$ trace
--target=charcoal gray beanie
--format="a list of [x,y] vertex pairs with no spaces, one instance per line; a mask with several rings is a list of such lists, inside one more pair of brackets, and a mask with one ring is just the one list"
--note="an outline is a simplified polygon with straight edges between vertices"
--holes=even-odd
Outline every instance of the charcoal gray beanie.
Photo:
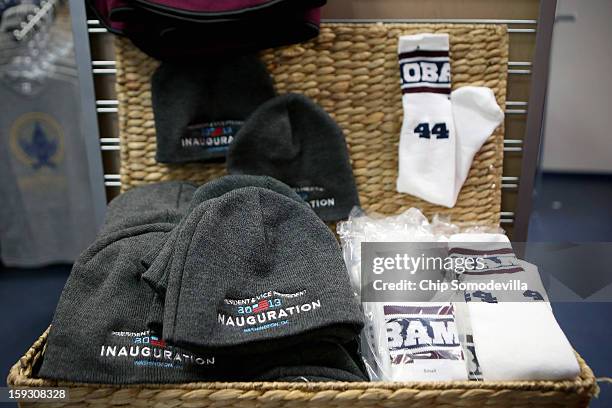
[[286,94],[274,98],[263,104],[255,111],[237,134],[228,151],[227,166],[229,174],[243,174],[266,175],[273,177],[289,185],[305,200],[324,221],[335,221],[347,218],[353,206],[359,205],[359,199],[344,136],[336,122],[319,106],[304,95],[294,94]]
[[[199,187],[195,190],[191,192],[189,204],[184,205],[183,213],[187,214],[191,213],[199,205],[208,200],[222,196],[224,194],[236,189],[246,187],[258,187],[274,191],[291,199],[307,208],[308,206],[289,186],[273,178],[265,176],[237,175],[228,175],[213,180]],[[167,276],[169,266],[168,262],[171,257],[177,243],[176,241],[177,235],[181,228],[180,227],[175,229],[165,242],[162,247],[156,248],[145,256],[140,262],[147,268],[147,272],[143,275],[143,279],[148,283],[163,297],[166,288],[168,275]],[[182,222],[186,221],[185,217]]]
[[154,223],[163,220],[173,223],[178,223],[187,210],[189,205],[192,201],[192,197],[198,186],[192,182],[178,181],[168,181],[150,184],[129,190],[114,198],[108,206],[106,213],[105,222],[99,234],[103,235],[137,225],[141,225],[149,220]]
[[41,365],[37,366],[35,375],[49,379],[102,384],[167,383],[201,381],[315,381],[319,380],[364,381],[366,377],[350,342],[346,345],[322,340],[315,340],[302,346],[299,350],[272,351],[249,355],[216,355],[212,353],[196,353],[167,342],[158,334],[148,329],[146,324],[153,298],[158,294],[140,278],[147,268],[139,261],[164,243],[180,222],[191,202],[196,187],[188,183],[168,182],[136,188],[120,196],[111,202],[104,227],[96,240],[76,261],[56,309]]
[[227,57],[188,64],[163,62],[154,73],[151,85],[152,103],[155,119],[157,145],[156,160],[163,163],[180,163],[224,159],[228,146],[243,123],[256,108],[275,95],[272,80],[263,64],[255,54],[246,56]]
[[304,204],[271,190],[255,187],[246,187],[231,191],[219,197],[205,201],[188,214],[177,237],[167,282],[163,322],[163,337],[165,341],[196,351],[213,350],[220,354],[246,354],[284,348],[311,341],[323,341],[344,345],[361,332],[362,320],[358,304],[352,293],[338,243],[328,227]]
[[236,189],[247,187],[257,187],[273,191],[293,200],[297,203],[308,208],[308,206],[294,190],[283,182],[268,176],[242,175],[228,175],[213,180],[201,186],[194,191],[192,198],[186,212],[189,213],[202,203],[210,199],[216,198]]
[[215,374],[215,359],[213,355],[199,356],[182,349],[166,344],[146,327],[149,306],[156,293],[139,279],[144,269],[139,262],[140,258],[164,241],[181,219],[195,189],[191,183],[165,182],[133,189],[115,198],[109,205],[104,225],[95,241],[76,261],[63,291],[54,315],[42,363],[38,373],[39,377],[61,380],[100,383],[156,383],[204,380]]
[[[163,325],[163,307],[171,260],[177,243],[176,239],[181,229],[180,225],[171,232],[163,243],[144,256],[140,263],[148,269],[142,277],[158,294],[154,299],[148,320],[148,327],[161,333]],[[206,201],[220,196],[235,189],[246,187],[258,187],[267,189],[286,196],[304,207],[309,208],[307,204],[288,186],[278,180],[265,176],[235,175],[228,175],[211,181],[201,186],[191,194],[191,200],[184,211],[189,215],[197,206]],[[186,221],[185,217],[182,222]]]

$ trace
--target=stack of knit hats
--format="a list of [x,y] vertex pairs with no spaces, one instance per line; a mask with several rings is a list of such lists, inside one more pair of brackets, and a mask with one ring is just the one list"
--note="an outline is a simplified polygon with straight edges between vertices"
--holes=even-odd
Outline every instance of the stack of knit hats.
[[325,110],[304,95],[290,94],[276,96],[272,80],[265,67],[255,55],[230,58],[217,64],[203,63],[182,64],[162,63],[152,77],[152,103],[155,119],[157,145],[156,161],[166,163],[181,163],[199,161],[217,161],[227,158],[227,169],[229,174],[262,175],[273,177],[289,185],[305,200],[323,221],[336,221],[347,218],[352,208],[360,203],[344,136],[341,129]]
[[56,311],[39,375],[44,378],[97,383],[121,383],[208,381],[324,381],[329,380],[362,381],[367,379],[358,355],[356,339],[363,326],[358,303],[353,297],[339,247],[332,233],[299,196],[289,187],[269,177],[227,176],[198,188],[186,182],[166,182],[133,189],[121,195],[110,204],[106,223],[93,245],[85,251],[75,264]]

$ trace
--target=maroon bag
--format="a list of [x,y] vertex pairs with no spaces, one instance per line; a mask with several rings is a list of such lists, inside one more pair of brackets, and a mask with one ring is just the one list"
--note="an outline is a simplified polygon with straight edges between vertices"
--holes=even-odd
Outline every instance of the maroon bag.
[[119,0],[89,0],[90,5],[101,22],[110,32],[128,37],[142,50],[153,57],[164,60],[190,59],[256,51],[262,49],[301,42],[317,36],[319,32],[320,8],[327,0]]

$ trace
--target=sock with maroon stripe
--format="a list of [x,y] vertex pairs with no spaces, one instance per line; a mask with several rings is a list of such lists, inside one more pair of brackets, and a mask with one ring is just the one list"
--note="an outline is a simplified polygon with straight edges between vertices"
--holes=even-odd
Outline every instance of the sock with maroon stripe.
[[451,81],[449,55],[449,39],[447,34],[419,34],[400,37],[398,47],[404,117],[401,132],[399,146],[399,167],[396,191],[413,195],[432,203],[450,207],[454,205],[455,191],[456,137],[450,99]]

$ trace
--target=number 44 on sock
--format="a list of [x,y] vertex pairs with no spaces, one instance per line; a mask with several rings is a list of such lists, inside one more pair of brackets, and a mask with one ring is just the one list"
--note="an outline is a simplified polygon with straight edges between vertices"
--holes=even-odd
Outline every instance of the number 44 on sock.
[[435,123],[432,127],[430,132],[430,125],[424,122],[419,124],[415,127],[414,132],[415,134],[419,134],[419,138],[425,138],[430,139],[432,134],[438,139],[449,139],[449,132],[446,123]]

